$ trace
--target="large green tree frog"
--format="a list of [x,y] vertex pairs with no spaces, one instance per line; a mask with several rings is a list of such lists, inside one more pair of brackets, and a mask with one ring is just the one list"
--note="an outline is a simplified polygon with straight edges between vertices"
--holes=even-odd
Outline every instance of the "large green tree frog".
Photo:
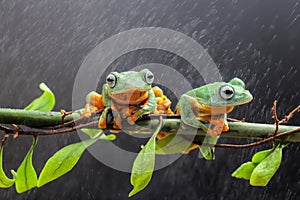
[[[226,114],[232,111],[235,106],[245,104],[251,101],[253,98],[250,92],[245,89],[245,85],[243,81],[238,78],[234,78],[229,82],[217,82],[209,84],[203,86],[189,91],[180,97],[179,102],[176,107],[176,113],[180,115],[183,122],[188,125],[196,128],[200,128],[209,133],[204,142],[212,145],[216,144],[218,137],[222,131],[228,131],[229,129],[226,118]],[[203,156],[207,159],[214,159],[214,148],[204,145],[200,146],[200,150]],[[187,151],[198,147],[198,145],[194,145],[189,149]]]
[[169,99],[165,96],[160,88],[156,87],[152,88],[152,83],[154,79],[153,73],[149,69],[144,69],[138,72],[134,71],[128,71],[119,73],[117,72],[111,72],[106,79],[106,84],[103,85],[101,95],[95,92],[89,93],[86,98],[87,103],[84,115],[88,116],[91,112],[102,111],[98,125],[100,129],[105,129],[107,125],[107,115],[111,109],[112,112],[114,128],[118,129],[122,129],[122,123],[124,120],[133,125],[141,116],[151,113],[163,113],[170,114],[174,113],[170,109],[171,103]]

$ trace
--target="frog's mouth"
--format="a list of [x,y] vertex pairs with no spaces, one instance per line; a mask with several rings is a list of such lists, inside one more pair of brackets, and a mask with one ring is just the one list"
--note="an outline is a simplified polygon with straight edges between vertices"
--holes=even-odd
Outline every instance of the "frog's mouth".
[[115,92],[109,95],[112,100],[120,104],[129,105],[138,105],[145,101],[149,98],[149,91],[145,89],[137,89],[133,88],[133,89],[124,90],[119,92]]

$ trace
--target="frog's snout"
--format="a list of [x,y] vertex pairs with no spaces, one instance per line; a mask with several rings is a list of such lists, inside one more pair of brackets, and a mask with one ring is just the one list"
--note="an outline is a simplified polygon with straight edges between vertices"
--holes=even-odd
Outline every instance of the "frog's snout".
[[245,103],[248,103],[253,100],[253,97],[251,93],[247,90],[242,93],[242,94],[245,100],[244,104]]

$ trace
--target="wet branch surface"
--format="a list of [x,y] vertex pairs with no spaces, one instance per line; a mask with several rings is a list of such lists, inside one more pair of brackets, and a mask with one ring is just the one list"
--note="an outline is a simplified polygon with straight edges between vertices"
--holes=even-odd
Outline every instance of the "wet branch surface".
[[[19,135],[31,135],[35,137],[69,133],[82,128],[97,128],[99,113],[95,113],[90,117],[84,117],[80,115],[80,110],[66,113],[56,112],[27,111],[19,109],[6,109],[0,108],[0,129],[4,134],[2,142],[3,144],[6,140],[9,134],[13,134],[15,139]],[[242,120],[228,119],[232,122],[228,122],[230,130],[221,134],[221,137],[236,138],[247,138],[258,139],[258,141],[247,144],[216,144],[215,147],[222,148],[233,148],[237,149],[244,148],[250,148],[256,146],[278,139],[284,138],[288,142],[300,142],[300,126],[293,126],[281,125],[288,122],[296,113],[300,112],[300,105],[294,109],[287,115],[283,119],[279,120],[277,116],[276,109],[277,102],[274,100],[273,109],[273,116],[275,123],[273,124],[249,123]],[[197,130],[182,123],[179,115],[160,115],[152,114],[141,119],[133,126],[127,125],[123,127],[122,132],[126,132],[132,134],[152,134],[159,123],[159,118],[162,117],[164,122],[162,132],[169,134],[176,134],[205,136],[206,134],[203,130],[199,129]],[[112,126],[109,126],[107,131],[112,130]],[[196,139],[193,143],[197,143]]]

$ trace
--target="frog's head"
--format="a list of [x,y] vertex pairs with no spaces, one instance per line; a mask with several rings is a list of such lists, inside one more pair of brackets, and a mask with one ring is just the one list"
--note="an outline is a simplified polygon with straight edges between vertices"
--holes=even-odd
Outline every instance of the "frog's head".
[[233,78],[232,80],[227,83],[223,82],[216,82],[199,88],[202,91],[198,91],[200,95],[199,96],[197,95],[200,101],[206,105],[210,106],[219,107],[226,107],[240,105],[245,104],[249,102],[253,99],[253,97],[249,91],[245,89],[245,85],[243,81],[241,79],[237,78]]
[[154,79],[154,75],[149,69],[144,69],[138,72],[134,71],[128,71],[119,73],[117,72],[112,72],[107,76],[106,81],[106,86],[108,95],[117,102],[126,104],[130,103],[130,104],[134,103],[135,104],[140,102],[148,98],[149,94],[149,90],[151,90],[151,85]]

